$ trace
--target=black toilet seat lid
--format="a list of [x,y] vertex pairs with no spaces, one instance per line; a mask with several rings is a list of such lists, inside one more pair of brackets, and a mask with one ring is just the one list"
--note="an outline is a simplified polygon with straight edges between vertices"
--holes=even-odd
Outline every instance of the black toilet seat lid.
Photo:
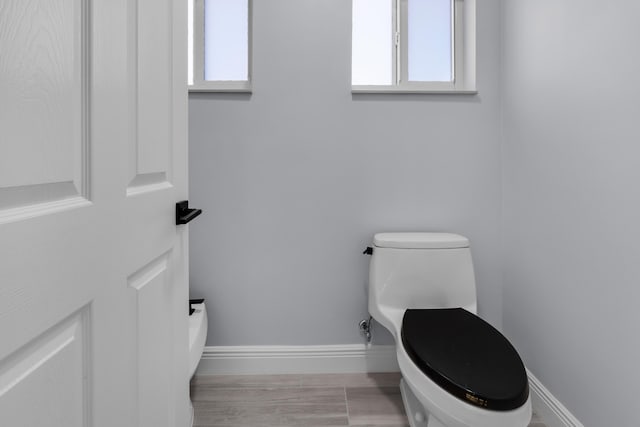
[[492,410],[503,411],[517,409],[527,401],[529,393],[528,380],[524,365],[516,350],[504,336],[489,324],[477,316],[461,308],[447,309],[409,309],[405,312],[402,325],[402,339],[404,347],[412,360],[430,379],[453,395],[470,404]]

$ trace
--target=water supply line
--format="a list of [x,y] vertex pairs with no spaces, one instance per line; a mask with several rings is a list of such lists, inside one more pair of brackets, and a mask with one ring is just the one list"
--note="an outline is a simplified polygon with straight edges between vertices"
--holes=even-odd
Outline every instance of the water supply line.
[[[364,319],[359,322],[358,326],[361,333],[366,337],[367,343],[371,343],[372,337],[372,330],[371,326],[372,316],[369,316],[368,319]],[[369,256],[373,255],[373,247],[366,247],[364,251],[363,250],[363,255],[369,255]]]
[[364,319],[360,321],[358,325],[359,327],[360,332],[366,337],[367,343],[370,343],[372,339],[372,330],[371,325],[372,317],[370,316],[369,315],[368,319]]

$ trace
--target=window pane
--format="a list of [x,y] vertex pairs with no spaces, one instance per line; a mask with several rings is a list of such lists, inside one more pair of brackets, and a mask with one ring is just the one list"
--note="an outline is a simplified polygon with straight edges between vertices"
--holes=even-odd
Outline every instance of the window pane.
[[392,24],[393,20],[392,5],[392,0],[353,0],[352,53],[352,85],[392,85],[392,58],[393,54],[392,45]]
[[205,80],[248,81],[248,0],[205,0]]
[[452,58],[452,0],[408,0],[408,75],[409,81],[453,81]]

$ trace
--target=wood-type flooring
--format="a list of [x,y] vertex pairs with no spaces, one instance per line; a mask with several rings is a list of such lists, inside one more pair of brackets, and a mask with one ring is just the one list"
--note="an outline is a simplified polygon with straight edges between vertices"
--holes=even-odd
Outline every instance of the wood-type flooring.
[[[373,427],[409,427],[399,389],[400,373],[380,373],[375,374],[329,374],[293,375],[195,376],[191,384],[191,395],[195,414],[194,427],[321,427],[344,426]],[[542,420],[535,415],[529,427],[546,427]]]

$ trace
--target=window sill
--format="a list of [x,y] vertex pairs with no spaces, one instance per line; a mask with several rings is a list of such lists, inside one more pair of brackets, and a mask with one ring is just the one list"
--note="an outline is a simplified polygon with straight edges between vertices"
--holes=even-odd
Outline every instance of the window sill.
[[210,93],[252,93],[252,87],[251,82],[241,81],[226,81],[222,82],[204,82],[192,85],[188,85],[188,91],[191,93],[197,92]]
[[459,89],[451,88],[407,87],[397,86],[391,85],[387,86],[383,85],[353,85],[351,90],[352,94],[432,94],[439,95],[443,94],[452,95],[475,95],[479,92],[475,89]]

